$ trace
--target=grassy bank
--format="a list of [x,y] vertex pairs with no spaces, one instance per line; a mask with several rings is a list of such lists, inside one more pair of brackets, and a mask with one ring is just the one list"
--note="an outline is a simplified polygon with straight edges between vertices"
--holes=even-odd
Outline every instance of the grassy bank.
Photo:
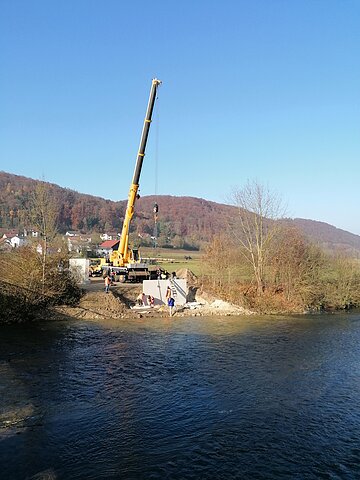
[[160,265],[161,267],[170,272],[185,268],[190,269],[195,275],[200,276],[204,273],[204,269],[206,266],[202,261],[203,254],[199,251],[191,251],[178,249],[160,248],[141,247],[141,254],[143,258],[152,259],[155,263]]

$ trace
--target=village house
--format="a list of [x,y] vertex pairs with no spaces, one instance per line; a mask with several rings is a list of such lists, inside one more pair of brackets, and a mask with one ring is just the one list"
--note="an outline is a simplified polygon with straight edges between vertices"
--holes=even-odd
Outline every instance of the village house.
[[67,238],[67,247],[69,252],[71,252],[81,254],[87,251],[91,251],[90,245],[91,241],[91,238],[85,238],[78,236],[71,236]]
[[14,230],[3,230],[2,233],[2,238],[10,240],[8,239],[10,239],[18,235],[19,233],[18,231],[13,229]]
[[26,242],[26,238],[22,235],[16,235],[8,239],[8,240],[13,248],[17,248],[25,244]]
[[39,237],[39,232],[31,230],[24,229],[23,234],[21,234],[16,230],[7,230],[1,229],[0,234],[0,238],[2,241],[2,248],[6,245],[12,248],[17,248],[22,246],[28,243],[28,237]]
[[9,231],[4,231],[2,237],[1,237],[4,242],[4,244],[9,244],[12,248],[16,248],[25,244],[26,242],[26,237],[23,236],[25,235],[21,235],[15,230],[11,230]]
[[101,240],[105,241],[110,240],[115,240],[119,239],[120,235],[119,233],[113,232],[108,232],[110,233],[106,233],[100,234],[100,236]]
[[40,235],[40,233],[39,232],[34,230],[30,230],[24,229],[23,233],[24,237],[26,237],[30,236],[34,238],[38,238]]
[[3,252],[12,250],[12,247],[9,241],[5,238],[0,238],[0,251]]
[[108,240],[106,241],[105,241],[99,245],[96,251],[97,254],[101,256],[109,256],[114,250],[118,250],[119,246],[120,240]]

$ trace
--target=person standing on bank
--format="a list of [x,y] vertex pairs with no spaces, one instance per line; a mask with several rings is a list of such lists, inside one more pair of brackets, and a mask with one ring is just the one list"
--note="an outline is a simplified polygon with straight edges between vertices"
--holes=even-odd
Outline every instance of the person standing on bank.
[[168,301],[169,310],[170,316],[171,317],[173,313],[173,309],[175,305],[175,301],[174,298],[170,297]]
[[173,310],[174,304],[175,306],[175,301],[173,297],[172,296],[171,288],[168,285],[166,293],[167,306],[168,304],[170,316],[172,316]]
[[171,297],[171,290],[170,286],[168,286],[166,292],[166,303],[168,303],[168,301]]

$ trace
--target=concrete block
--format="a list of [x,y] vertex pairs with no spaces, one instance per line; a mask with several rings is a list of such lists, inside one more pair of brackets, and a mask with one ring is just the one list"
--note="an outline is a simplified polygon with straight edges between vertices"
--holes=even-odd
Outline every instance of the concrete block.
[[188,292],[187,283],[185,279],[170,279],[162,280],[159,279],[155,280],[145,280],[143,283],[143,292],[146,296],[151,295],[154,297],[154,305],[161,305],[166,304],[166,291],[168,286],[172,289],[172,296],[175,301],[175,305],[184,305],[187,300],[187,296]]
[[74,277],[79,284],[86,284],[90,282],[89,279],[89,269],[90,261],[89,259],[79,258],[73,258],[69,260],[69,266],[72,273]]

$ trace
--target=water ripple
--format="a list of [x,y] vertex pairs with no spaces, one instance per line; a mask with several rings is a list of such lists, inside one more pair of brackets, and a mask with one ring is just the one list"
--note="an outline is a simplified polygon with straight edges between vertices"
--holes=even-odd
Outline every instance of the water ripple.
[[3,327],[0,348],[0,448],[1,478],[14,480],[26,478],[73,479],[277,479],[360,478],[360,317],[355,315],[326,317],[258,318],[198,318],[169,320],[159,319],[112,322],[75,322]]

